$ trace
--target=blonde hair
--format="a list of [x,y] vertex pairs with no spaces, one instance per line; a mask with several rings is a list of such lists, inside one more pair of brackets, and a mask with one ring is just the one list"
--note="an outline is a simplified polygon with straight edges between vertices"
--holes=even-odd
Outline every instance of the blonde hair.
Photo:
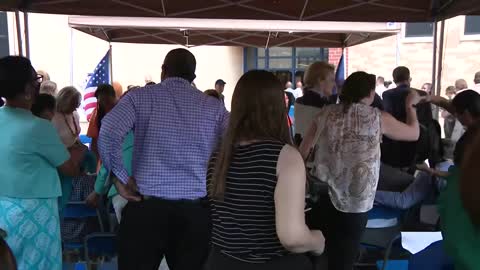
[[326,79],[328,73],[330,72],[334,72],[335,70],[334,66],[328,63],[322,61],[318,61],[311,64],[306,71],[304,75],[304,78],[305,88],[314,88],[318,83],[319,79],[322,80]]
[[40,94],[48,94],[54,96],[56,95],[57,89],[57,85],[55,82],[46,80],[48,81],[46,81],[42,82],[40,88]]
[[80,105],[82,97],[80,92],[74,87],[73,86],[69,86],[61,89],[58,94],[57,99],[57,112],[64,113],[69,113],[74,100],[77,100],[79,106]]
[[448,86],[445,91],[448,95],[448,92],[452,92],[454,95],[456,92],[456,87],[454,86]]
[[49,74],[45,71],[41,70],[37,70],[37,74],[40,75],[44,76],[43,77],[44,82],[45,81],[49,81],[50,79],[50,78]]

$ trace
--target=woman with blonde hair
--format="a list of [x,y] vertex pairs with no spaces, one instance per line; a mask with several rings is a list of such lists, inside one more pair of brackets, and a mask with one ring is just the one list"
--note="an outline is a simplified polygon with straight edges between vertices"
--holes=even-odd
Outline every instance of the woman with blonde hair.
[[334,71],[335,71],[334,66],[325,62],[315,62],[309,66],[305,73],[304,78],[305,87],[304,88],[304,95],[296,100],[295,105],[295,141],[297,145],[301,142],[302,138],[310,126],[315,116],[321,108],[327,105],[335,103],[332,99],[333,91],[336,85]]
[[48,94],[52,96],[56,96],[57,92],[57,85],[55,82],[51,81],[44,81],[41,83],[40,90],[40,94]]
[[[76,110],[80,107],[82,97],[79,91],[73,86],[68,86],[60,90],[57,96],[57,103],[55,115],[52,119],[52,123],[56,129],[64,145],[69,149],[81,149],[87,153],[81,163],[81,167],[85,169],[89,172],[96,172],[96,159],[79,140],[79,136],[81,131],[79,120],[79,116]],[[61,213],[69,199],[72,191],[72,177],[66,176],[61,174],[62,195],[59,206],[60,212]]]
[[76,111],[81,104],[81,94],[76,88],[72,86],[68,86],[60,90],[57,97],[57,109],[55,115],[52,120],[52,122],[56,129],[59,134],[62,141],[67,148],[72,146],[78,141],[80,133],[80,129],[79,116]]

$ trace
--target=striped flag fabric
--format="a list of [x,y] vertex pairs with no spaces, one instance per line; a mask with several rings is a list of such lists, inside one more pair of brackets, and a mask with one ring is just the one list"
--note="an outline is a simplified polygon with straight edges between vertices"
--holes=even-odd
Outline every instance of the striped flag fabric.
[[97,105],[97,100],[95,97],[95,92],[98,86],[98,85],[110,83],[111,79],[111,64],[110,66],[111,58],[111,48],[98,64],[92,74],[89,75],[88,81],[83,94],[83,108],[85,112],[87,120],[90,121],[93,112]]
[[343,84],[346,78],[346,70],[345,55],[345,51],[346,50],[342,49],[342,54],[337,66],[336,65],[335,80],[336,84],[332,92],[333,94],[329,100],[334,103],[339,103],[339,98]]
[[341,88],[346,78],[346,71],[345,54],[343,49],[342,55],[337,66],[336,74],[335,75],[335,79],[337,86]]

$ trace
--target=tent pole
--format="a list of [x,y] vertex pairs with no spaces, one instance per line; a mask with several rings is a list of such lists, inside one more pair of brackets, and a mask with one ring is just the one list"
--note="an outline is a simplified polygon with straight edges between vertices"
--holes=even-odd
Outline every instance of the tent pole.
[[399,65],[400,67],[400,59],[401,55],[400,54],[401,38],[401,33],[397,33],[396,38],[396,42],[395,55],[396,59],[395,59],[397,68]]
[[19,11],[15,11],[16,30],[17,36],[18,50],[18,54],[21,56],[23,56],[23,45],[21,32],[20,17],[20,13]]
[[26,57],[29,58],[30,58],[30,50],[29,29],[28,16],[28,12],[24,12],[24,27],[25,45]]
[[440,35],[439,48],[438,63],[437,82],[436,95],[441,95],[442,80],[443,62],[444,43],[445,29],[445,20],[441,20],[440,31]]
[[438,35],[437,30],[437,24],[438,22],[436,18],[433,24],[433,55],[432,74],[432,89],[436,89],[436,73],[437,55],[437,39]]
[[73,32],[73,28],[70,27],[70,85],[74,85],[74,41]]
[[[438,27],[438,22],[436,18],[435,19],[433,25],[433,55],[432,74],[432,80],[431,91],[435,89],[436,89],[436,75],[437,57],[437,39],[438,35],[437,31]],[[435,111],[434,115],[434,119],[438,120],[438,108],[436,108]]]

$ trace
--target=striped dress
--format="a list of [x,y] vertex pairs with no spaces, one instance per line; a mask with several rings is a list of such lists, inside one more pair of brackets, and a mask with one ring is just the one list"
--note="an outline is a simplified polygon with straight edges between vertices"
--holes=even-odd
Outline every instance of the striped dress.
[[[212,233],[212,243],[214,247],[227,256],[248,263],[264,263],[289,253],[279,241],[276,231],[274,194],[277,182],[276,168],[279,155],[284,145],[284,143],[264,141],[242,146],[238,146],[235,150],[227,175],[225,195],[223,201],[213,199],[210,195],[213,228]],[[208,170],[207,179],[211,182],[215,160],[214,156]]]

